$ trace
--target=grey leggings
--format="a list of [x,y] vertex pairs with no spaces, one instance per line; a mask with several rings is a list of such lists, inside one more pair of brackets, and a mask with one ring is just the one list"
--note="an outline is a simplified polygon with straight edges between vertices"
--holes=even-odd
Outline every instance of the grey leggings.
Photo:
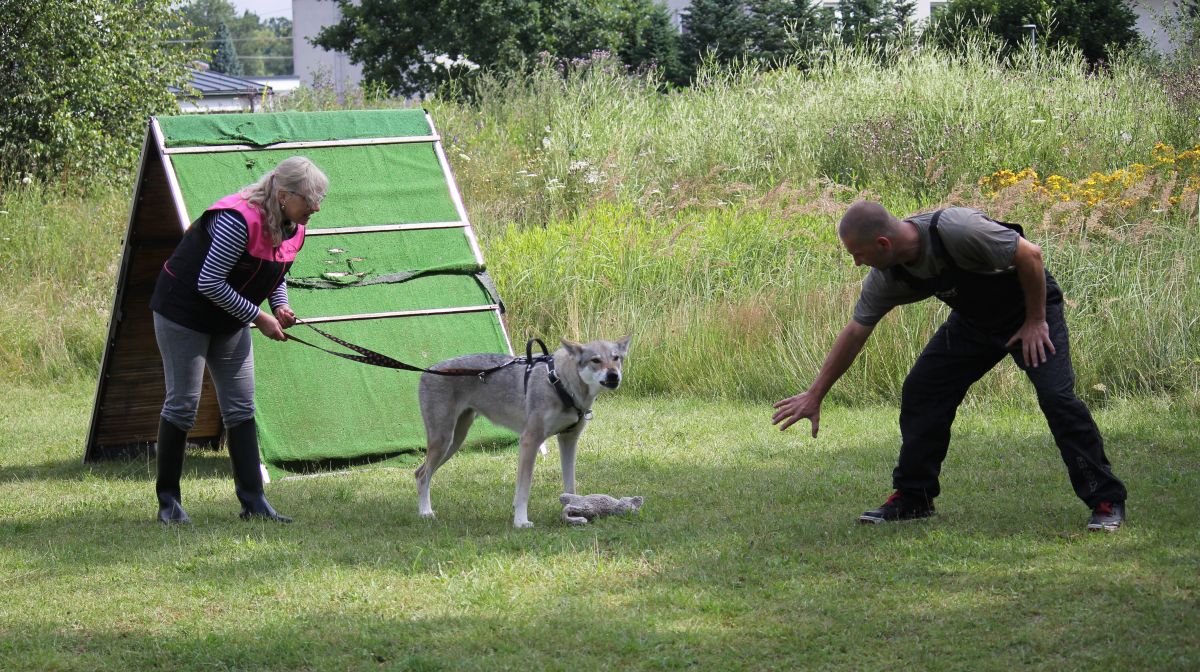
[[189,329],[154,312],[153,317],[156,339],[163,360],[166,394],[161,416],[183,431],[190,430],[194,424],[199,403],[204,369],[206,364],[215,386],[219,408],[226,427],[233,427],[255,417],[253,355],[249,327],[227,334],[210,334]]

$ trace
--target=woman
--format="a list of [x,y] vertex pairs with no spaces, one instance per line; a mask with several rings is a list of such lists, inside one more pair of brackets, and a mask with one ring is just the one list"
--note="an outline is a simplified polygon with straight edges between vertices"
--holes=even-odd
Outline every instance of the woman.
[[[166,390],[158,431],[156,492],[159,505],[158,519],[166,524],[191,522],[181,505],[180,480],[187,434],[195,422],[205,365],[210,370],[224,424],[242,518],[258,517],[286,523],[292,519],[277,513],[264,497],[255,419],[253,358],[249,323],[273,340],[286,341],[283,330],[295,324],[296,316],[290,308],[284,276],[304,242],[305,225],[318,210],[328,188],[328,178],[306,157],[293,157],[283,161],[254,184],[217,201],[196,220],[160,272],[151,301],[156,338],[163,362]],[[258,307],[268,299],[271,313]]]

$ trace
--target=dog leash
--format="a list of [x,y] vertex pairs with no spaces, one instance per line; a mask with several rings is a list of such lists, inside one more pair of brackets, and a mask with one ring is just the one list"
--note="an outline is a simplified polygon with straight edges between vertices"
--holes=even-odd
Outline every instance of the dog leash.
[[[431,369],[407,364],[388,356],[348,342],[301,320],[296,321],[330,340],[360,354],[354,355],[339,352],[311,343],[291,334],[285,334],[287,339],[345,359],[379,367],[449,376],[476,376],[483,380],[491,373],[519,363],[525,363],[524,390],[528,390],[529,377],[538,363],[546,364],[548,379],[564,406],[575,411],[579,419],[564,431],[574,429],[581,421],[593,419],[592,409],[582,409],[554,369],[554,359],[541,339],[535,337],[527,340],[525,357],[514,357],[505,363],[485,369],[463,369],[459,368]],[[535,342],[543,353],[536,357],[531,353]]]
[[311,343],[291,334],[286,334],[287,340],[294,341],[345,359],[379,367],[449,376],[477,376],[482,379],[492,372],[505,368],[517,362],[518,358],[497,366],[485,369],[463,369],[459,368],[431,369],[407,364],[388,356],[348,342],[298,319],[297,323],[302,324],[328,339],[359,354],[353,355],[339,352]]

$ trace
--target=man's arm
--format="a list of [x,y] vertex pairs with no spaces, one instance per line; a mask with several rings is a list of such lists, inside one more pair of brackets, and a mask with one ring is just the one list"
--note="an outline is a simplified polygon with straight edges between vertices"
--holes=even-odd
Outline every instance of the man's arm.
[[813,438],[817,437],[819,426],[820,406],[824,397],[836,381],[845,373],[856,358],[866,341],[873,331],[874,326],[868,326],[851,319],[839,334],[827,356],[816,378],[807,391],[777,402],[773,407],[777,409],[772,419],[773,424],[783,423],[780,427],[781,432],[800,420],[807,417],[811,422]]
[[1036,367],[1047,361],[1046,349],[1052,354],[1056,352],[1049,334],[1049,329],[1046,319],[1046,285],[1044,268],[1040,247],[1020,237],[1013,261],[1019,282],[1023,291],[1026,308],[1026,318],[1019,330],[1006,342],[1006,347],[1011,347],[1019,340],[1022,344],[1022,355],[1026,366]]

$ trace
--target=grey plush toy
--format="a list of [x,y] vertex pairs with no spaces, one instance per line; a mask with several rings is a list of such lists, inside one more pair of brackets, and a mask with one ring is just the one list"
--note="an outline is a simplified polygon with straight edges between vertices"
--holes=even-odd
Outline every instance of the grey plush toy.
[[618,514],[624,514],[637,512],[643,504],[643,497],[639,496],[631,497],[625,497],[618,499],[605,494],[579,495],[564,493],[560,495],[560,501],[564,506],[562,517],[566,522],[577,525],[585,524],[597,517]]

